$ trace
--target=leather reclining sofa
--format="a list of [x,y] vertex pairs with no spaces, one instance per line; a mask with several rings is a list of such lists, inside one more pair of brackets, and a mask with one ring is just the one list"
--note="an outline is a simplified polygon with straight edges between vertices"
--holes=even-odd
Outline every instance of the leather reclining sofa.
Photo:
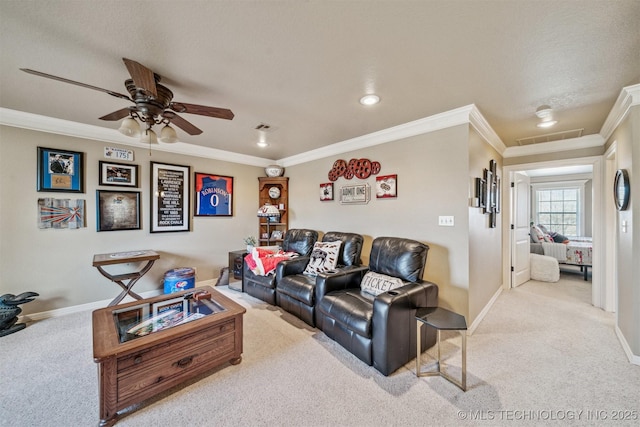
[[[438,288],[436,284],[422,280],[429,246],[411,239],[391,237],[379,237],[373,240],[368,266],[360,266],[360,252],[356,249],[363,236],[350,233],[331,232],[324,235],[323,241],[343,240],[349,242],[341,254],[341,262],[345,263],[345,254],[352,259],[334,271],[319,274],[315,279],[301,274],[309,260],[309,253],[293,260],[280,262],[276,268],[276,274],[264,277],[254,275],[247,277],[247,269],[245,265],[245,291],[273,305],[278,305],[311,325],[316,327],[364,362],[372,366],[384,375],[389,375],[416,357],[416,309],[424,307],[438,307]],[[375,296],[361,290],[360,284],[368,271],[401,279],[402,286]],[[432,328],[421,328],[422,352],[434,345],[436,340],[436,331]],[[266,281],[272,279],[266,286],[256,285],[256,280]],[[309,230],[305,230],[300,236],[309,236]],[[257,286],[268,290],[255,292]],[[278,291],[279,283],[283,283],[283,288]]]

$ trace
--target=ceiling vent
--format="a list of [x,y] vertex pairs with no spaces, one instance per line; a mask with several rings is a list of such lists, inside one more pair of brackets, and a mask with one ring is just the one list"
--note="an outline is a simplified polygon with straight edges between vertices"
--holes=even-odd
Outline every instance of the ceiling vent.
[[577,138],[581,137],[584,130],[583,128],[578,129],[547,134],[523,138],[515,139],[519,146],[548,142]]

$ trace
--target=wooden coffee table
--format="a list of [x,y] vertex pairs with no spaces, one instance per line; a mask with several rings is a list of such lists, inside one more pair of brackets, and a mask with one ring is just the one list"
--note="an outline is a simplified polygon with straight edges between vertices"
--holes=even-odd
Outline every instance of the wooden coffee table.
[[[140,402],[211,369],[229,362],[234,365],[240,363],[243,349],[243,315],[247,310],[211,287],[202,287],[97,310],[93,312],[93,339],[94,361],[98,364],[100,426],[111,426],[117,421],[118,411]],[[209,292],[212,298],[196,300],[194,295],[203,291]],[[187,323],[179,323],[186,319]]]

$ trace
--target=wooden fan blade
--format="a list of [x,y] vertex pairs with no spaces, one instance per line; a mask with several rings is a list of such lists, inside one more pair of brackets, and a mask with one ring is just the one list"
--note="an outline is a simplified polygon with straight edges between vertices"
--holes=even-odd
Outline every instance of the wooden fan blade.
[[103,92],[118,98],[124,99],[134,102],[129,96],[109,90],[87,84],[48,74],[34,70],[23,68],[19,70],[21,70],[27,73],[63,82],[87,88]]
[[131,110],[129,107],[116,111],[106,115],[99,118],[100,120],[113,121],[117,121],[126,117],[130,114]]
[[156,81],[155,80],[153,71],[138,62],[126,58],[122,58],[137,88],[142,89],[156,97],[157,97]]
[[181,113],[185,113],[194,114],[211,117],[230,120],[234,119],[234,113],[228,109],[191,104],[179,102],[173,102],[168,106],[175,111]]
[[173,112],[169,111],[165,111],[163,114],[163,117],[167,118],[171,123],[180,128],[186,132],[191,135],[198,135],[202,133],[202,130],[201,130],[183,118]]

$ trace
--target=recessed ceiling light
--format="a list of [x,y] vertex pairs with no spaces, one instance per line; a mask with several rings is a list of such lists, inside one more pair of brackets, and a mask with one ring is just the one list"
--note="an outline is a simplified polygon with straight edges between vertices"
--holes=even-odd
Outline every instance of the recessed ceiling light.
[[547,128],[551,127],[557,123],[557,120],[553,120],[553,111],[551,107],[547,105],[542,105],[536,109],[536,116],[542,120],[536,125],[539,128]]
[[257,146],[263,148],[267,147],[269,144],[265,141],[260,141],[256,143]]
[[538,123],[537,126],[539,128],[547,128],[551,127],[557,123],[557,121],[555,120],[551,120],[547,121],[543,121]]
[[360,104],[367,106],[374,105],[380,102],[380,97],[376,95],[372,94],[371,94],[363,96],[360,100]]

